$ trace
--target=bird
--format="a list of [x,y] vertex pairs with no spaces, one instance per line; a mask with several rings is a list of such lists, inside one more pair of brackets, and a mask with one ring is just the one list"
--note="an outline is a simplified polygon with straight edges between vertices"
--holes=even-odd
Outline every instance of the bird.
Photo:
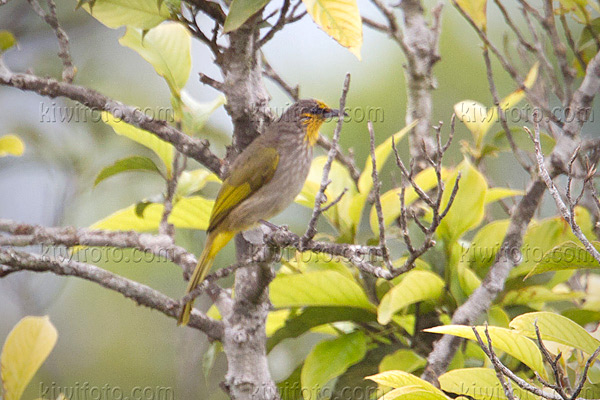
[[[275,121],[268,125],[264,132],[248,145],[235,159],[218,193],[210,216],[206,242],[196,267],[188,283],[186,294],[191,292],[202,282],[212,266],[215,257],[224,246],[238,233],[256,226],[261,221],[269,219],[283,211],[290,204],[300,192],[308,175],[313,157],[313,148],[319,138],[319,129],[325,121],[341,115],[340,110],[332,109],[321,101],[313,99],[303,99],[294,103]],[[177,324],[184,326],[188,324],[194,300],[190,300],[182,307]]]

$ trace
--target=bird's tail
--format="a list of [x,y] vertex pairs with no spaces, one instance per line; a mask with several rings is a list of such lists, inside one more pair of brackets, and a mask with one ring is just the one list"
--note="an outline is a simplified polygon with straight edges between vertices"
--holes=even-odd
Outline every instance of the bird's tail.
[[[209,234],[203,251],[201,255],[191,278],[190,278],[186,292],[187,295],[192,291],[202,282],[212,266],[215,257],[220,250],[230,241],[234,234],[230,232],[220,232],[213,235]],[[178,320],[178,325],[184,326],[188,324],[194,301],[193,299],[185,304],[180,313]]]

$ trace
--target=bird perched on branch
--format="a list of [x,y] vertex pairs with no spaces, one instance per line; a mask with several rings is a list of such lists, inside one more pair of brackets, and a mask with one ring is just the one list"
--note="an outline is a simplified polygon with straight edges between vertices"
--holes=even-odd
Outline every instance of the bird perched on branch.
[[[191,292],[203,280],[210,269],[217,253],[238,233],[254,226],[261,220],[269,219],[284,210],[291,203],[301,190],[309,172],[312,159],[313,148],[318,139],[320,127],[327,119],[340,116],[340,111],[332,109],[322,102],[312,99],[298,101],[287,109],[278,120],[269,125],[264,133],[252,142],[235,160],[230,169],[229,176],[225,179],[217,196],[210,218],[205,246],[187,288],[187,293]],[[189,321],[193,300],[184,305],[178,320],[178,325],[186,325]]]

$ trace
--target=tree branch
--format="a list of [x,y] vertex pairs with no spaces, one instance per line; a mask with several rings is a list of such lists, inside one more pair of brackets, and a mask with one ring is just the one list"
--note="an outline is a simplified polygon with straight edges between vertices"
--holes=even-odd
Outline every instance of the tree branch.
[[[147,286],[114,274],[95,266],[59,257],[51,258],[8,249],[0,249],[0,265],[4,265],[0,270],[0,277],[22,270],[28,270],[36,272],[51,272],[58,275],[79,277],[98,284],[106,288],[120,293],[126,297],[132,299],[138,304],[157,310],[172,318],[177,319],[181,306],[179,302]],[[219,321],[213,320],[197,310],[193,310],[189,325],[204,332],[212,339],[219,340],[223,337],[223,324]]]
[[137,127],[148,131],[161,139],[170,143],[182,153],[196,160],[216,174],[222,177],[222,160],[212,153],[207,142],[193,138],[176,129],[163,120],[157,120],[145,115],[142,111],[135,107],[127,105],[112,99],[94,90],[85,87],[58,81],[50,78],[42,78],[28,73],[14,73],[8,70],[0,61],[0,85],[10,86],[25,91],[30,91],[49,98],[64,97],[76,101],[94,110],[105,111],[122,120]]
[[325,193],[328,186],[331,182],[329,175],[330,169],[338,149],[338,144],[344,117],[343,113],[344,113],[346,98],[349,89],[350,79],[350,75],[348,72],[345,78],[341,97],[340,98],[339,109],[341,114],[339,118],[333,134],[332,145],[328,153],[326,162],[323,168],[320,188],[315,198],[315,202],[312,215],[310,219],[305,233],[300,240],[300,247],[303,248],[306,243],[314,238],[317,232],[316,230],[316,226],[319,216],[323,213],[322,204],[327,201]]

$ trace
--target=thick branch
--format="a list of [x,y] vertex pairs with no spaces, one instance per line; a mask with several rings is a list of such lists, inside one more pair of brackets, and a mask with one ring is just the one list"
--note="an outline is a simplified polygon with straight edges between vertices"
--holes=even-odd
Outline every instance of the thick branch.
[[16,246],[21,247],[38,244],[70,247],[79,246],[131,248],[150,253],[167,259],[182,267],[184,271],[193,269],[197,261],[193,254],[189,253],[183,248],[173,244],[171,238],[165,235],[156,235],[140,233],[133,231],[112,231],[92,230],[83,228],[65,227],[45,227],[20,223],[12,220],[0,219],[0,232],[6,232],[13,236],[0,236],[0,246]]
[[76,101],[94,110],[105,111],[130,124],[148,131],[161,139],[170,143],[182,153],[196,160],[216,174],[221,176],[222,161],[210,151],[208,142],[193,138],[176,129],[165,121],[154,119],[144,114],[141,110],[112,99],[94,90],[85,87],[58,81],[50,78],[42,78],[28,73],[14,73],[10,71],[0,63],[0,84],[17,88],[26,91],[31,91],[50,98],[63,97]]
[[[118,292],[137,303],[159,311],[168,316],[177,319],[180,307],[179,302],[147,286],[114,274],[95,266],[63,258],[51,258],[8,249],[0,249],[0,276],[4,276],[10,273],[25,270],[37,272],[51,272],[58,275],[67,276],[74,276],[94,282],[108,289]],[[223,324],[208,317],[197,310],[193,310],[190,321],[189,326],[194,327],[206,333],[211,339],[220,340],[223,335]]]

